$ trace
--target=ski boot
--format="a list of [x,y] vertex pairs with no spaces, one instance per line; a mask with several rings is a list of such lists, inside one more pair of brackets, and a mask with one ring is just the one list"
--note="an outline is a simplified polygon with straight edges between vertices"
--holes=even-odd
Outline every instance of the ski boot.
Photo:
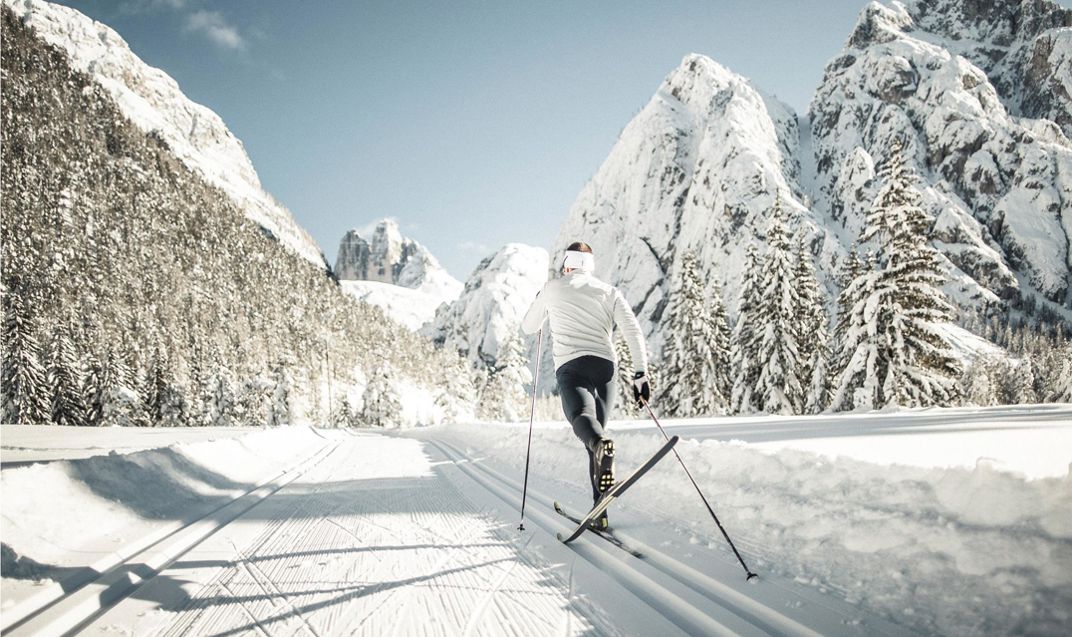
[[612,440],[604,438],[598,441],[595,446],[594,455],[594,461],[596,474],[593,478],[599,492],[602,493],[611,488],[614,484],[614,444]]

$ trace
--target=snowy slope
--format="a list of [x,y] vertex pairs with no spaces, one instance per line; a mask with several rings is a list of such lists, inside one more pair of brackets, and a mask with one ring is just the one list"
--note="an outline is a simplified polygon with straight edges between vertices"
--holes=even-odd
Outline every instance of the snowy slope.
[[446,301],[440,296],[415,289],[378,281],[340,280],[342,290],[353,297],[382,309],[386,315],[413,331],[418,331],[435,318],[437,308]]
[[439,303],[450,302],[456,299],[462,291],[463,285],[446,271],[428,249],[413,239],[403,236],[396,221],[392,219],[383,219],[376,224],[369,237],[363,237],[361,231],[355,229],[347,232],[341,240],[334,271],[340,281],[372,281],[386,283],[416,290],[427,296],[436,300],[435,304],[418,312],[434,312]]
[[435,321],[426,331],[438,344],[454,349],[481,369],[495,362],[501,345],[508,334],[518,332],[523,315],[548,278],[548,254],[544,249],[511,242],[480,263],[466,282],[460,297],[451,304],[442,306],[436,313]]
[[[415,429],[399,435],[293,428],[252,432],[246,437],[3,470],[4,634],[62,634],[84,621],[81,634],[437,634],[852,635],[1064,635],[1072,597],[1072,495],[1068,489],[1072,442],[1072,405],[978,409],[936,409],[894,414],[666,421],[668,430],[683,437],[677,448],[750,568],[761,576],[751,584],[672,455],[614,504],[610,516],[618,535],[645,557],[636,559],[588,533],[567,547],[554,538],[570,524],[551,510],[553,499],[576,511],[586,506],[586,456],[568,426],[541,422],[535,428],[524,532],[517,531],[528,423],[456,425]],[[612,422],[619,472],[635,465],[663,439],[647,422]],[[37,444],[63,446],[63,431],[51,428],[37,436]],[[88,532],[70,537],[71,519]]]
[[176,82],[164,72],[146,64],[134,54],[124,40],[108,26],[92,20],[74,9],[38,0],[4,0],[4,4],[34,28],[40,38],[66,52],[73,68],[92,76],[115,101],[122,113],[141,130],[161,137],[180,160],[228,195],[247,216],[300,256],[318,266],[328,267],[320,249],[308,233],[297,224],[288,211],[263,189],[243,145],[227,128],[219,116],[205,106],[195,103],[185,96]]

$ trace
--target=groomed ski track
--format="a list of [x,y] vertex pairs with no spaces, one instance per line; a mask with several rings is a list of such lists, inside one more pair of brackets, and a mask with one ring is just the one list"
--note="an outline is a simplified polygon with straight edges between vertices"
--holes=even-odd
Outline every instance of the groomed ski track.
[[[686,540],[668,537],[665,545],[649,546],[619,530],[619,534],[646,557],[640,560],[599,539],[582,537],[568,547],[558,542],[554,532],[568,530],[569,522],[552,511],[554,495],[530,483],[524,533],[518,531],[521,479],[471,454],[442,427],[400,436],[360,433],[330,443],[293,478],[237,517],[181,553],[165,556],[155,574],[145,568],[145,554],[134,555],[117,569],[131,580],[118,601],[92,594],[89,602],[70,604],[63,622],[48,622],[78,590],[34,618],[37,634],[79,633],[97,635],[611,635],[907,635],[911,632],[805,586],[761,575],[759,583],[746,584],[739,565],[716,558],[707,563],[677,559],[674,549]],[[575,511],[582,503],[566,501]]]

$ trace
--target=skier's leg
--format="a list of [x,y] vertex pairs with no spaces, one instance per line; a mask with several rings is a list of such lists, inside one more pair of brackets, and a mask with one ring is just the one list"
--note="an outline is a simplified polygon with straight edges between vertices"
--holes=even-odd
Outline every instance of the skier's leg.
[[586,448],[590,451],[594,449],[595,445],[602,437],[603,429],[597,416],[596,397],[595,387],[585,378],[571,367],[572,361],[562,366],[558,371],[557,376],[563,410],[565,417],[570,423],[576,436],[584,443]]

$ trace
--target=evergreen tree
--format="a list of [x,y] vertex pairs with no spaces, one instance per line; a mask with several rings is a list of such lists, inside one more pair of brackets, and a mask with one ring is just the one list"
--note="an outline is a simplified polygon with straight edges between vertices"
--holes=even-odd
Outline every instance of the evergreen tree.
[[965,387],[964,395],[968,404],[979,406],[989,406],[997,403],[995,394],[991,379],[992,365],[983,358],[979,356],[967,370],[964,383]]
[[1034,388],[1035,380],[1035,374],[1033,362],[1030,356],[1025,355],[1017,366],[1015,375],[1012,402],[1016,404],[1029,404],[1038,402],[1038,397]]
[[487,382],[482,391],[479,408],[479,416],[484,419],[499,421],[517,421],[522,419],[527,412],[525,385],[532,383],[532,375],[526,364],[518,329],[509,329],[499,348],[498,355],[494,364],[490,367]]
[[105,356],[97,395],[94,398],[94,402],[100,405],[101,415],[100,426],[136,426],[142,424],[139,415],[140,399],[130,385],[130,371],[122,357],[115,351],[109,350]]
[[2,380],[3,402],[3,424],[47,424],[50,420],[50,404],[46,373],[41,361],[41,354],[33,320],[23,303],[23,291],[17,281],[4,292],[4,322],[3,327],[4,349]]
[[829,358],[828,333],[825,297],[820,288],[810,253],[806,249],[802,236],[797,245],[794,273],[798,285],[797,336],[800,364],[797,376],[804,388],[803,412],[812,414],[822,412],[829,400],[828,362]]
[[84,379],[82,392],[86,409],[83,421],[88,426],[100,426],[103,420],[103,410],[105,391],[104,385],[105,379],[104,366],[99,358],[91,353],[86,358],[86,374]]
[[163,426],[172,427],[181,426],[184,422],[182,391],[177,385],[171,365],[161,345],[158,343],[152,359],[148,379],[146,384],[147,390],[146,402],[149,420],[153,426]]
[[617,363],[617,375],[615,408],[622,417],[633,419],[639,416],[639,411],[634,401],[633,392],[633,382],[635,373],[631,353],[624,335],[619,331],[615,332],[614,345]]
[[[669,334],[666,347],[666,371],[677,380],[663,392],[662,406],[665,412],[673,416],[689,416],[725,413],[728,402],[727,390],[728,380],[727,371],[729,354],[728,339],[724,318],[724,307],[713,311],[705,297],[704,288],[697,267],[697,257],[690,251],[683,258],[679,284],[671,299],[670,307]],[[717,305],[722,306],[716,289],[715,296]],[[715,320],[716,313],[723,318],[720,323]]]
[[207,426],[235,426],[239,424],[236,420],[236,405],[233,373],[227,366],[219,365],[210,380],[206,402],[206,408]]
[[69,329],[65,326],[57,327],[53,337],[48,377],[52,392],[51,410],[52,422],[59,425],[70,426],[85,426],[86,408],[84,398],[82,373],[70,337]]
[[779,200],[776,200],[767,235],[768,244],[760,283],[761,295],[760,311],[756,319],[756,329],[760,359],[759,372],[755,389],[755,398],[761,411],[786,414],[801,413],[804,394],[803,387],[798,374],[801,366],[797,339],[796,312],[800,305],[790,254],[786,216]]
[[1047,400],[1054,402],[1065,402],[1072,403],[1072,342],[1060,349],[1063,353],[1061,366],[1050,391]]
[[854,342],[850,361],[839,379],[835,408],[847,408],[846,397],[860,389],[866,390],[856,406],[880,407],[890,404],[905,406],[949,405],[957,396],[956,378],[961,371],[939,326],[952,320],[952,308],[940,289],[942,281],[937,251],[925,239],[929,221],[919,203],[919,195],[913,184],[913,178],[903,158],[903,149],[899,143],[894,146],[891,157],[880,172],[882,186],[870,211],[861,240],[877,242],[878,248],[877,269],[860,276],[868,281],[854,288],[856,292],[866,291],[854,307],[847,342]]
[[271,394],[267,422],[267,426],[280,426],[293,424],[294,416],[291,401],[291,394],[293,383],[289,370],[289,365],[283,360],[278,360],[274,366],[272,372],[272,381]]
[[862,288],[858,286],[854,287],[851,285],[869,269],[864,260],[860,258],[854,242],[849,254],[840,266],[837,281],[840,291],[837,301],[837,318],[833,335],[834,353],[832,360],[831,369],[834,378],[839,378],[849,362],[854,350],[847,347],[848,337],[853,309],[860,299],[859,294]]
[[366,426],[377,427],[399,427],[402,421],[401,402],[397,392],[390,378],[390,368],[383,364],[370,375],[363,396],[363,404],[360,421]]
[[731,396],[731,402],[734,413],[753,413],[757,408],[755,389],[759,374],[757,321],[762,309],[760,282],[761,266],[754,243],[747,248],[741,289],[738,304],[738,315],[732,338],[731,363],[735,376]]

